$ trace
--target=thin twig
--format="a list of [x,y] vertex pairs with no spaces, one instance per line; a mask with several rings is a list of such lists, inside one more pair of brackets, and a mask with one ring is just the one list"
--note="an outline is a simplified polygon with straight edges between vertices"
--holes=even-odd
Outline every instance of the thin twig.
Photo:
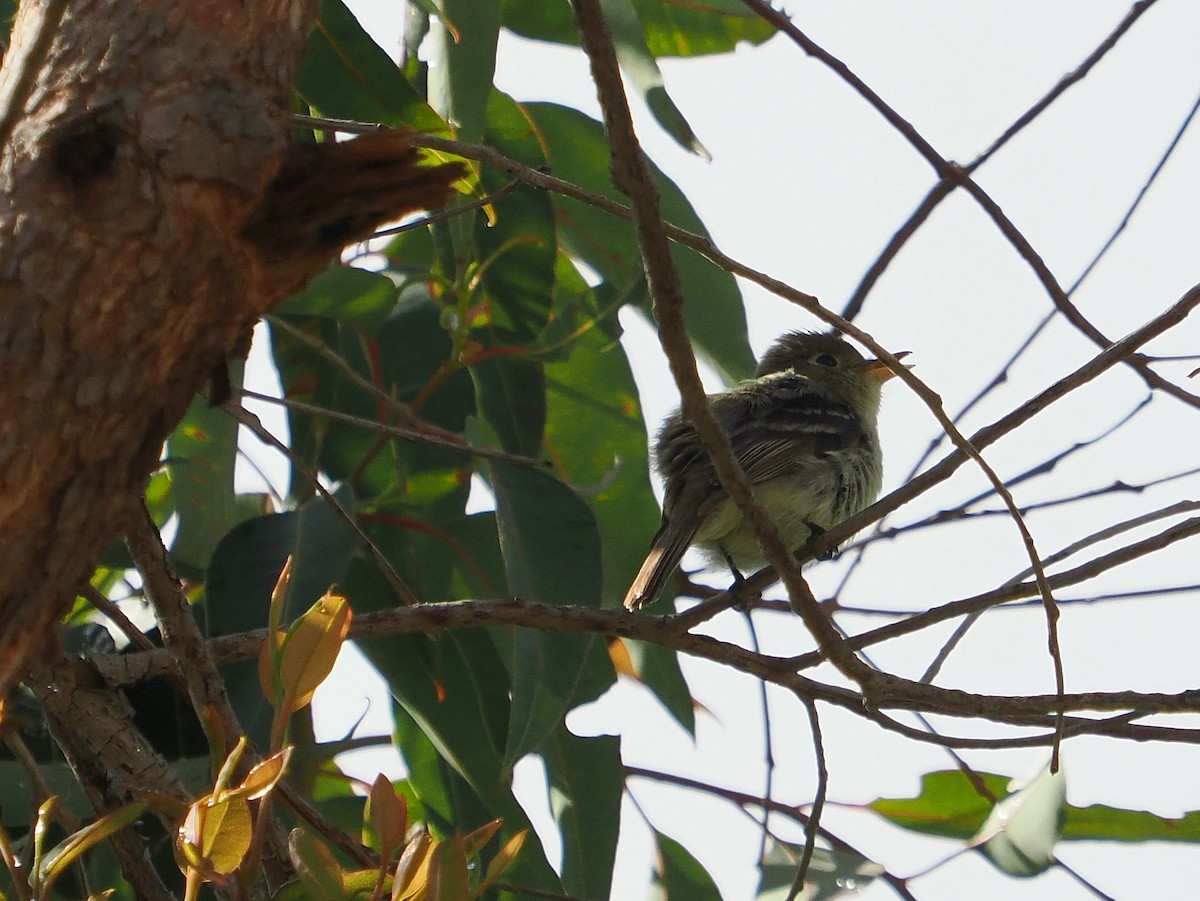
[[[770,711],[770,698],[767,689],[767,683],[760,679],[755,682],[758,693],[763,725],[764,757],[764,778],[763,797],[773,797],[775,767],[773,726]],[[755,619],[745,609],[742,614],[750,636],[750,650],[757,655],[762,653]],[[764,860],[770,835],[769,826],[769,812],[764,808],[761,826],[761,834],[758,859]]]
[[198,721],[204,723],[216,716],[222,732],[220,737],[224,752],[228,754],[245,733],[229,701],[225,686],[204,636],[195,622],[190,605],[147,507],[142,501],[127,519],[126,543],[134,563],[142,577],[145,593],[154,608],[165,648],[174,659]]
[[813,741],[817,772],[817,787],[806,827],[806,838],[802,854],[793,883],[786,897],[786,901],[794,901],[805,887],[806,878],[816,847],[816,841],[820,828],[820,823],[827,795],[829,776],[822,733],[816,704],[809,699],[803,702],[808,715]]
[[1071,87],[1084,79],[1096,64],[1101,61],[1141,16],[1155,4],[1158,0],[1139,0],[1130,9],[1109,35],[1073,70],[1061,78],[1055,86],[1020,116],[984,151],[971,163],[971,170],[981,166],[1010,140],[1027,126]]
[[351,860],[365,868],[375,869],[380,866],[379,855],[372,849],[356,841],[342,829],[330,821],[304,797],[283,780],[276,784],[276,793],[283,802]]
[[127,637],[131,644],[143,650],[152,650],[157,646],[132,622],[119,606],[97,589],[89,582],[84,587],[81,593],[97,611],[101,613],[107,618]]
[[291,461],[310,481],[315,491],[322,496],[334,512],[356,535],[360,544],[372,558],[400,601],[407,605],[419,604],[419,598],[397,573],[391,563],[337,499],[322,485],[316,472],[288,447],[263,426],[258,417],[236,404],[230,403],[223,407],[239,422],[244,425],[261,440],[285,454]]
[[545,468],[551,465],[549,461],[489,448],[481,448],[473,445],[460,436],[446,438],[444,430],[439,429],[437,434],[396,426],[390,424],[287,398],[280,398],[253,391],[243,390],[237,393],[238,397],[247,398],[316,416],[360,426],[365,429],[399,438],[403,440],[456,451],[473,456],[537,468]]
[[429,214],[410,222],[376,231],[366,240],[389,237],[429,226],[435,223],[449,220],[466,213],[492,205],[510,195],[521,183],[515,179],[497,191],[472,201],[461,203],[438,212]]

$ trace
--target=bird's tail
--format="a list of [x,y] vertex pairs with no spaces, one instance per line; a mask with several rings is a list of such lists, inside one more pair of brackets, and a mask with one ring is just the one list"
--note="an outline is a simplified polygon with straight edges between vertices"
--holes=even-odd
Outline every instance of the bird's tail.
[[632,611],[654,601],[662,591],[666,582],[676,569],[694,534],[694,529],[686,534],[669,522],[664,522],[653,540],[649,551],[638,573],[627,592],[623,606]]

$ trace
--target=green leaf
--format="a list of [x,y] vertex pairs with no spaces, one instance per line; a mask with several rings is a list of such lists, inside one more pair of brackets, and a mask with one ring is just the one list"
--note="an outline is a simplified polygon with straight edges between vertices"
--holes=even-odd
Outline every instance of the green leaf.
[[[798,897],[799,901],[829,901],[836,898],[856,895],[885,871],[883,867],[851,851],[817,848],[811,859],[804,888]],[[756,901],[785,901],[796,876],[798,864],[803,852],[802,846],[787,844],[771,840],[760,868],[761,874]]]
[[[352,478],[362,506],[396,527],[421,508],[437,520],[460,514],[468,492],[470,457],[463,453],[397,439],[383,439],[371,429],[293,410],[289,414],[293,448],[308,465],[335,479]],[[459,434],[475,409],[475,394],[468,371],[459,369],[444,377],[437,375],[452,354],[451,340],[439,322],[440,311],[423,284],[411,284],[372,337],[324,318],[288,319],[289,323],[325,345],[383,395],[408,401],[425,391],[425,400],[418,412],[424,421]],[[301,340],[279,329],[272,332],[274,353],[287,397],[374,421],[389,414],[381,397],[352,382],[339,366]],[[308,485],[298,477],[292,493],[304,493]],[[398,569],[400,557],[391,557]]]
[[508,451],[534,457],[540,452],[546,416],[546,386],[544,368],[537,362],[519,357],[489,357],[472,365],[471,374],[476,388],[478,408],[499,438],[501,446]]
[[[924,774],[921,781],[921,790],[916,797],[905,799],[877,799],[866,806],[896,825],[916,832],[948,838],[968,840],[977,832],[989,813],[993,802],[978,793],[968,779],[958,769]],[[1001,798],[1007,794],[1008,778],[992,774],[977,773],[994,797]]]
[[16,0],[0,0],[0,33],[3,34],[6,46],[10,44],[9,39],[17,10],[17,5]]
[[680,667],[678,654],[673,650],[653,643],[626,639],[625,645],[638,675],[642,681],[654,694],[684,730],[695,739],[695,713],[696,703]]
[[292,830],[288,838],[289,855],[301,882],[312,898],[339,899],[348,897],[344,885],[342,872],[335,857],[326,845],[304,829],[298,828]]
[[[218,542],[233,526],[261,512],[263,500],[257,496],[238,496],[234,490],[234,473],[237,451],[238,422],[224,410],[212,407],[206,398],[196,397],[167,442],[166,459],[175,511],[178,516],[178,528],[171,550],[172,558],[185,574],[195,579],[200,576]],[[230,364],[230,380],[235,387],[241,386],[243,363]]]
[[[602,573],[599,536],[592,512],[572,490],[545,472],[511,464],[491,463],[485,468],[496,500],[501,546],[511,592],[524,600],[599,606]],[[596,698],[614,679],[599,636],[543,633],[537,630],[517,629],[509,654],[513,699],[505,758],[511,764],[537,747],[570,708]]]
[[398,292],[395,283],[385,275],[346,265],[334,264],[322,271],[299,292],[291,296],[276,309],[275,314],[294,316],[318,315],[356,324],[373,331],[386,319],[395,306]]
[[614,671],[600,636],[545,633],[535,629],[516,628],[507,654],[512,677],[512,706],[504,760],[511,766],[527,754],[537,751],[551,732],[558,727],[569,710],[595,699],[614,683]]
[[667,93],[663,77],[656,60],[646,42],[642,25],[633,0],[601,0],[601,5],[612,35],[613,43],[620,66],[642,93],[643,99],[660,125],[682,148],[710,161],[711,155],[697,137],[681,112]]
[[[476,143],[482,135],[488,97],[491,93],[500,23],[500,6],[493,2],[480,3],[475,0],[438,0],[442,15],[434,31],[440,42],[440,65],[431,67],[429,77],[429,95],[434,106],[456,126],[459,140]],[[453,25],[453,31],[446,25],[447,21]]]
[[[270,594],[288,556],[293,556],[293,571],[284,611],[284,621],[290,622],[321,597],[330,586],[340,583],[357,548],[357,537],[323,497],[314,498],[297,511],[253,518],[234,528],[218,545],[207,572],[204,606],[209,637],[213,637],[266,627]],[[230,697],[241,722],[258,746],[267,748],[272,712],[260,686],[256,662],[244,661],[223,667]],[[348,513],[354,516],[354,495],[342,487],[334,495]]]
[[350,606],[345,597],[326,593],[290,626],[279,650],[278,678],[290,703],[286,716],[308,705],[314,693],[332,671],[349,631],[352,615]]
[[[475,214],[474,239],[487,297],[489,345],[527,345],[546,329],[552,306],[558,245],[553,205],[549,193],[519,182],[512,185],[510,176],[491,167],[484,167],[480,181],[484,190],[493,194],[503,191],[504,195],[492,202],[492,215]],[[537,134],[524,110],[505,95],[494,90],[489,103],[485,143],[535,169],[547,163]]]
[[[362,828],[364,818],[365,798],[355,793],[352,782],[333,761],[333,755],[344,748],[340,743],[321,743],[312,750],[322,764],[314,775],[310,784],[308,798],[326,818],[336,826],[351,835],[358,834]],[[410,798],[410,812],[414,819],[423,818],[423,810],[415,799]]]
[[353,15],[340,0],[322,0],[319,17],[312,31],[305,56],[296,79],[296,90],[306,103],[322,116],[393,126],[407,126],[419,132],[450,136],[446,124],[423,100],[388,56],[366,33]]
[[1011,876],[1026,877],[1040,874],[1055,863],[1054,849],[1062,828],[1066,787],[1064,771],[1051,772],[1047,767],[1029,785],[1014,792],[996,803],[973,843],[1003,872]]
[[[267,602],[288,556],[294,559],[283,617],[284,622],[291,622],[344,577],[350,559],[357,550],[357,535],[324,497],[317,496],[296,511],[258,517],[238,525],[220,542],[207,572],[205,602],[208,631],[211,636],[225,635],[264,627],[267,622]],[[334,499],[351,517],[355,513],[353,493],[344,485],[333,492]]]
[[565,477],[593,513],[602,539],[602,606],[619,608],[626,589],[637,571],[658,524],[660,511],[652,493],[648,472],[647,438],[638,392],[623,346],[593,327],[579,336],[571,345],[569,358],[546,366],[546,393],[548,404],[546,443],[554,459],[562,466]]
[[492,814],[484,819],[510,815],[509,794],[501,778],[506,770],[499,753],[507,718],[507,673],[485,633],[472,630],[457,630],[442,640],[431,640],[419,635],[396,636],[362,642],[362,649],[384,676],[395,699],[414,720],[442,757],[471,787]]
[[655,883],[661,891],[659,897],[660,901],[685,898],[689,901],[721,901],[719,890],[709,874],[684,846],[664,834],[654,831],[658,854],[658,864],[655,875]]
[[[402,400],[411,400],[426,390],[434,376],[451,357],[453,347],[450,337],[441,323],[441,308],[430,296],[425,285],[411,284],[402,293],[400,305],[379,331],[377,341],[382,376],[385,384]],[[466,370],[458,370],[445,379],[431,392],[418,412],[423,419],[457,433],[463,432],[467,418],[475,412],[474,391]],[[460,464],[464,455],[417,445],[408,445],[406,451],[417,468],[432,466],[445,467],[449,452]]]
[[[424,812],[423,818],[432,828],[443,832],[452,830],[456,818],[455,799],[456,794],[450,782],[463,778],[448,766],[434,743],[404,706],[397,702],[393,707],[393,733],[396,750],[401,754],[409,775],[407,782]],[[481,806],[480,817],[484,813]]]
[[79,861],[82,855],[117,832],[138,820],[147,808],[149,802],[138,800],[126,804],[108,813],[69,836],[47,853],[42,860],[38,878],[47,897],[50,888],[66,869]]
[[599,606],[603,576],[599,533],[594,515],[576,493],[553,476],[539,469],[502,462],[489,462],[483,470],[495,495],[501,547],[511,592],[524,600],[592,606]]
[[[756,364],[747,339],[745,313],[740,292],[732,275],[689,250],[673,246],[671,256],[678,268],[684,295],[684,312],[691,337],[701,351],[730,382],[749,377]],[[560,241],[571,253],[588,264],[620,291],[634,290],[642,295],[641,310],[650,312],[644,293],[640,253],[631,223],[572,199],[556,195],[553,200],[558,213]],[[550,103],[533,103],[525,106],[545,139],[548,160],[555,174],[599,194],[624,203],[626,199],[616,191],[609,179],[609,150],[601,124],[576,110]],[[705,229],[681,191],[653,165],[652,170],[662,198],[663,215],[668,221],[690,231],[706,235]]]
[[[30,780],[29,771],[19,760],[0,758],[0,809],[3,813],[3,825],[9,829],[29,827],[33,824],[38,803],[34,800],[39,796]],[[67,763],[60,760],[38,761],[37,773],[51,793],[58,798],[60,808],[79,818],[91,816],[94,811]]]
[[451,593],[455,597],[473,597],[482,598],[502,596],[505,592],[506,578],[499,542],[497,521],[494,511],[470,515],[445,525],[444,533],[449,541],[453,542],[455,552],[453,565],[462,584]]
[[[648,475],[647,438],[636,385],[623,346],[596,327],[583,332],[572,342],[569,358],[546,366],[548,409],[546,442],[555,460],[560,461],[567,478],[594,513],[602,540],[603,570],[602,606],[619,609],[627,586],[637,572],[659,520],[659,510],[652,493]],[[629,641],[625,642],[641,678],[689,734],[694,732],[694,704],[674,651],[653,644]]]
[[[691,56],[732,51],[741,42],[762,43],[774,34],[774,28],[737,0],[707,0],[703,3],[664,3],[659,0],[635,0],[635,7],[645,27],[646,42],[653,56]],[[569,5],[565,3],[545,3],[540,0],[503,0],[504,26],[526,37],[578,46],[578,33]]]
[[620,805],[624,783],[624,771],[620,756],[620,741],[615,736],[578,737],[569,732],[564,724],[560,724],[544,744],[541,753],[547,770],[553,811],[563,839],[563,884],[569,894],[592,898],[609,898],[619,829]]
[[1177,818],[1165,817],[1148,811],[1123,809],[1102,805],[1091,805],[1086,807],[1066,806],[1061,841],[1100,841],[1137,842],[1154,841],[1196,843],[1200,842],[1200,811],[1190,811]]
[[230,875],[240,867],[250,847],[253,831],[253,824],[249,804],[244,798],[234,795],[222,797],[198,799],[191,804],[178,832],[178,844],[187,859],[207,878]]
[[646,30],[647,43],[655,56],[694,56],[733,51],[742,42],[757,44],[764,42],[775,34],[774,26],[765,21],[739,0],[705,0],[703,4],[657,2],[653,0],[636,0],[639,16]]
[[[869,808],[900,827],[926,834],[967,841],[979,831],[991,808],[991,802],[978,794],[960,771],[951,770],[926,774],[922,778],[922,789],[914,799],[879,799],[869,804]],[[1177,818],[1167,818],[1147,811],[1123,809],[1102,805],[1092,805],[1080,808],[1067,805],[1064,810],[1065,816],[1061,840],[1137,842],[1149,841],[1200,842],[1200,811],[1190,811]],[[1008,795],[1009,777],[981,772],[979,776],[999,800]]]
[[[306,335],[307,341],[273,324],[271,329],[272,351],[285,397],[318,407],[370,418],[378,415],[378,404],[363,387],[352,383],[332,357],[338,357],[347,366],[370,383],[374,382],[363,336],[352,328],[326,317],[297,317],[277,315],[275,319]],[[289,496],[299,501],[311,497],[314,490],[304,470],[324,472],[329,478],[338,479],[347,477],[361,461],[375,439],[368,431],[318,414],[288,408],[287,412],[292,455],[306,467],[294,466]],[[324,347],[324,353],[313,347],[312,342]]]

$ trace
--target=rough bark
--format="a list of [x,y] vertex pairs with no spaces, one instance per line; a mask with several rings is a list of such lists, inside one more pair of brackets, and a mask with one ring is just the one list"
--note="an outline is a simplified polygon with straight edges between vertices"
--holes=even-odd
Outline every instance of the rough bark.
[[[93,566],[159,457],[162,442],[197,390],[241,343],[256,319],[327,263],[340,246],[401,212],[443,202],[455,167],[417,169],[404,135],[379,135],[345,145],[297,146],[289,140],[288,93],[317,5],[311,0],[73,0],[47,48],[37,43],[41,5],[25,0],[0,79],[0,103],[23,102],[7,118],[12,131],[0,158],[0,697],[8,694]],[[37,72],[23,88],[21,72]]]

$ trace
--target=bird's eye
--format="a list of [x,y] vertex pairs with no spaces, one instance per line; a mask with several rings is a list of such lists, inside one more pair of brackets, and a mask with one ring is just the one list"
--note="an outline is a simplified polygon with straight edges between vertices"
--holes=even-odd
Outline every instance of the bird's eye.
[[814,362],[819,365],[830,368],[836,368],[838,365],[838,361],[833,355],[827,354],[821,354],[814,359]]

